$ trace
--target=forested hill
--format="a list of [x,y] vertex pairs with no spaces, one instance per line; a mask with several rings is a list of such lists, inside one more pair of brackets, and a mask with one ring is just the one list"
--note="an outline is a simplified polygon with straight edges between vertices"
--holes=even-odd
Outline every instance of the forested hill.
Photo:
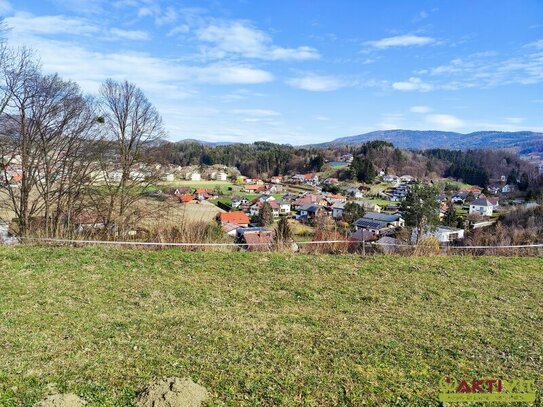
[[529,178],[531,184],[537,182],[537,169],[513,153],[503,150],[470,150],[466,151],[437,149],[421,151],[414,151],[401,149],[388,142],[380,141],[371,141],[362,145],[350,146],[334,146],[319,148],[310,147],[302,148],[265,142],[216,146],[203,145],[196,142],[165,143],[154,150],[152,155],[155,161],[182,166],[219,164],[236,167],[245,175],[252,177],[265,177],[313,171],[319,172],[326,168],[326,162],[331,162],[346,154],[352,154],[355,158],[350,168],[338,170],[335,175],[341,179],[357,179],[361,181],[369,181],[380,169],[389,174],[408,174],[421,178],[453,177],[469,183],[485,186],[494,179],[498,179],[503,176],[519,179],[525,173]]

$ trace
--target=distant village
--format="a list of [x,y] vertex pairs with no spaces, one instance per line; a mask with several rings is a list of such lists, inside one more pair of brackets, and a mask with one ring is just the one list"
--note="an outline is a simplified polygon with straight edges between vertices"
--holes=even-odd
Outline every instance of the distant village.
[[[272,176],[266,179],[250,178],[239,173],[238,169],[221,166],[212,166],[208,168],[197,167],[179,168],[173,171],[163,170],[162,180],[173,186],[149,193],[154,198],[161,196],[178,201],[180,205],[193,205],[208,202],[216,205],[219,210],[215,218],[225,234],[244,247],[250,250],[258,250],[273,242],[275,230],[272,225],[262,225],[256,220],[265,204],[269,205],[275,221],[285,216],[291,224],[310,228],[316,226],[319,221],[325,219],[343,224],[344,238],[353,243],[369,243],[383,246],[386,251],[393,251],[394,247],[412,243],[416,239],[406,231],[406,224],[400,207],[412,187],[418,182],[428,182],[407,174],[397,175],[387,174],[381,169],[375,182],[371,184],[341,182],[336,178],[317,173],[310,173]],[[450,188],[459,184],[450,180],[441,180],[445,187],[438,197],[440,208],[440,220],[444,218],[450,205],[458,215],[458,225],[439,224],[436,228],[426,230],[424,235],[434,237],[441,245],[462,244],[467,232],[495,224],[498,214],[514,207],[533,207],[537,204],[520,197],[514,185],[507,184],[505,175],[485,190],[472,186]],[[350,202],[361,206],[363,215],[345,225],[344,209]],[[352,154],[338,158],[334,165],[348,166],[352,160]],[[176,179],[183,182],[183,186],[175,186]],[[200,185],[192,188],[191,182]],[[221,182],[219,187],[213,183]]]

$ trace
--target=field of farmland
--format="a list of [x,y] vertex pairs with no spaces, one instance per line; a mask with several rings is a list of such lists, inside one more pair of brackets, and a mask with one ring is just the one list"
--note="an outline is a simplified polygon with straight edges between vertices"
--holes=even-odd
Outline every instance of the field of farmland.
[[188,377],[207,388],[211,396],[210,405],[380,405],[417,406],[437,405],[437,384],[444,375],[471,379],[485,377],[536,379],[541,403],[543,363],[543,306],[543,258],[447,257],[380,257],[231,253],[132,250],[128,249],[29,247],[0,248],[0,406],[31,406],[49,391],[76,393],[94,406],[130,406],[144,385],[156,377]]

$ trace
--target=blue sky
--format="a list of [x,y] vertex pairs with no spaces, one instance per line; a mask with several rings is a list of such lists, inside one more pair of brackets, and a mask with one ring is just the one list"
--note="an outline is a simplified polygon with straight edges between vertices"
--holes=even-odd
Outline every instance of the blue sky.
[[97,0],[0,0],[0,13],[11,28],[7,38],[12,45],[26,45],[35,49],[45,70],[78,82],[86,92],[95,93],[105,78],[128,79],[142,88],[161,112],[171,140],[194,138],[211,141],[244,141],[266,140],[297,145],[327,140],[382,129],[429,129],[465,132],[480,130],[543,130],[543,0],[477,1],[243,0],[213,1]]

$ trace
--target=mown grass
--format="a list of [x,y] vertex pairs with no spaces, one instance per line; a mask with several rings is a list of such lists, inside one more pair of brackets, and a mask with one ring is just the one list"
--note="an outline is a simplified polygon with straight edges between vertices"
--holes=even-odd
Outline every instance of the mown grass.
[[540,393],[543,368],[543,258],[399,257],[316,256],[269,254],[118,250],[103,248],[60,248],[21,247],[0,249],[0,406],[31,406],[50,389],[77,393],[96,406],[130,406],[139,390],[152,378],[166,376],[190,377],[211,391],[211,405],[394,405],[417,406],[437,405],[437,383],[444,374],[468,379],[493,377],[535,379]]

